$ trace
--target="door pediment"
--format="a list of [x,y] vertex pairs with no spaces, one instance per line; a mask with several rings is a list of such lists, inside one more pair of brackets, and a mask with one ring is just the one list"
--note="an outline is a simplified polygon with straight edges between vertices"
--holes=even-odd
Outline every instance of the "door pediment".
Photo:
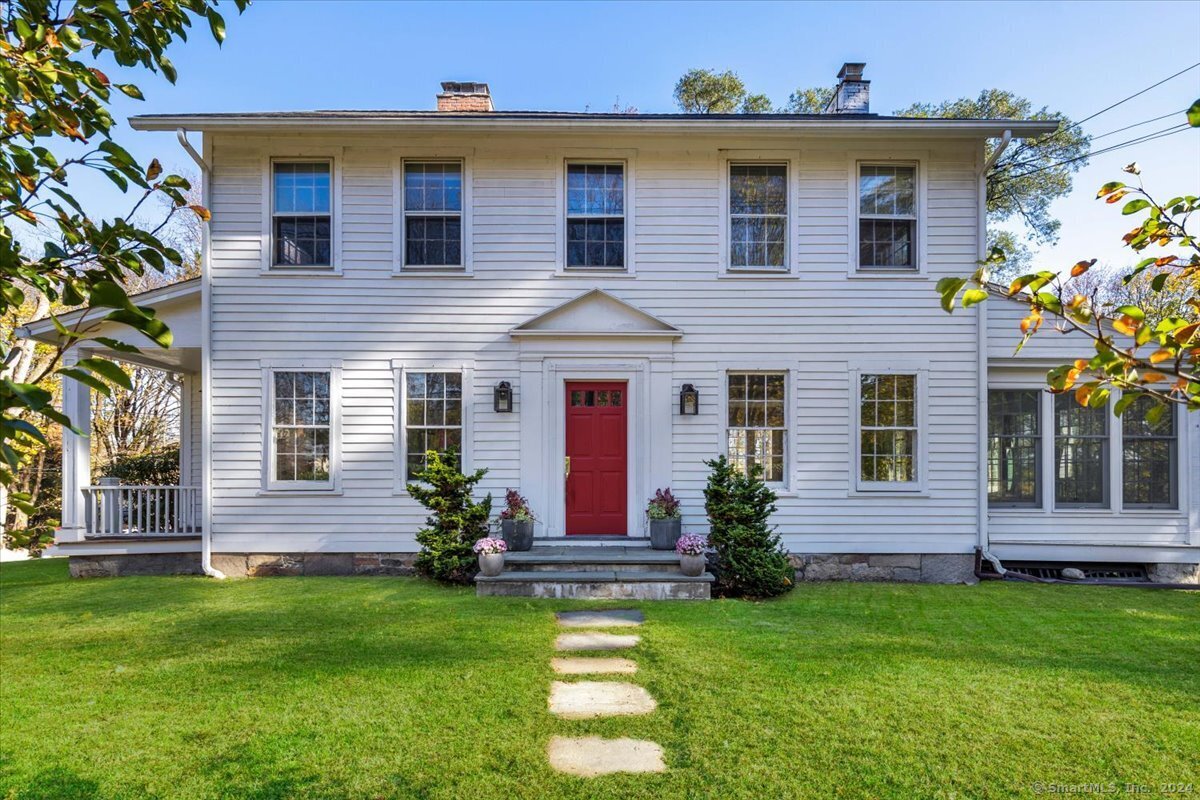
[[593,338],[627,337],[680,338],[684,331],[598,288],[594,288],[566,302],[530,319],[509,331],[512,337],[576,337]]

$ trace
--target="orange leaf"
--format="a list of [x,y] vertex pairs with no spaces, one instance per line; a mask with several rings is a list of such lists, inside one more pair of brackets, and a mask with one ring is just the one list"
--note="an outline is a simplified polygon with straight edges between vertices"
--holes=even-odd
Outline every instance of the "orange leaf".
[[1114,319],[1112,323],[1113,327],[1119,332],[1131,336],[1135,334],[1138,326],[1136,321],[1126,315],[1118,319]]
[[1109,204],[1113,204],[1117,202],[1127,195],[1129,191],[1119,190],[1105,198],[1105,202]]
[[1142,373],[1141,378],[1143,382],[1150,383],[1161,381],[1166,379],[1166,376],[1160,373],[1152,371],[1147,371]]
[[1150,355],[1149,360],[1152,364],[1156,364],[1174,357],[1172,351],[1164,348],[1160,348]]
[[1075,398],[1078,404],[1082,406],[1086,406],[1089,398],[1091,396],[1094,387],[1088,384],[1085,384],[1078,387],[1075,392]]
[[211,213],[204,206],[193,204],[188,207],[203,221],[208,223],[211,219]]
[[1086,261],[1080,261],[1072,268],[1070,273],[1072,277],[1079,277],[1085,273],[1096,263],[1096,259],[1091,259]]

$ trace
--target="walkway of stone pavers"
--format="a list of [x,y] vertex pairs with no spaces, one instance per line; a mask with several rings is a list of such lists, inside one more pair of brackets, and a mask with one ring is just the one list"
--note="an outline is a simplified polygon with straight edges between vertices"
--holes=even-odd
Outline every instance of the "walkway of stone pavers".
[[[557,771],[578,776],[591,777],[615,773],[665,772],[662,747],[655,742],[625,738],[577,737],[553,736],[546,751],[551,765]],[[589,719],[612,716],[649,714],[657,707],[656,701],[643,687],[621,680],[557,680],[552,683],[549,701],[550,712],[563,719]],[[641,640],[638,635],[612,633],[603,631],[581,630],[559,634],[554,648],[561,653],[609,653],[634,647]],[[565,655],[552,659],[554,673],[565,676],[629,675],[636,672],[638,666],[630,659],[613,655]],[[556,616],[560,626],[567,629],[637,628],[645,619],[640,610],[599,611],[559,612]]]

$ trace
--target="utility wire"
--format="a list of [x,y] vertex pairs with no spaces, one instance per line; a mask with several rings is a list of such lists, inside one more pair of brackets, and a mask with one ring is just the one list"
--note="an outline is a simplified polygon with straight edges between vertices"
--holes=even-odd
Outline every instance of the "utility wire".
[[1076,157],[1008,176],[1003,180],[1006,182],[1047,170],[1129,147],[1135,145],[1174,135],[1190,128],[1189,123],[1183,123],[1170,128],[1166,128],[1149,134]]
[[1104,133],[1096,135],[1091,137],[1092,141],[1108,137],[1114,134],[1122,132],[1153,122],[1160,121],[1164,119],[1185,113],[1187,109],[1180,109],[1180,110],[1149,119]]
[[1071,125],[1066,128],[1076,127],[1093,119],[1098,116],[1131,100],[1187,72],[1200,66],[1200,61],[1187,67],[1182,70],[1112,104]]

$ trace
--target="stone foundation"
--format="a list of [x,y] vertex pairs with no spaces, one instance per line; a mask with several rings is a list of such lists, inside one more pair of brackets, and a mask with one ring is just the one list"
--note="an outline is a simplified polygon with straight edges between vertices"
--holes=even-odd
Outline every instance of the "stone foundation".
[[1147,573],[1151,581],[1157,583],[1172,583],[1194,585],[1200,586],[1200,564],[1176,563],[1157,563],[1148,565]]
[[202,574],[200,553],[150,553],[143,554],[108,555],[102,556],[74,555],[69,557],[68,562],[70,577],[77,578],[114,577],[136,575],[159,575]]
[[885,581],[939,583],[975,583],[973,554],[790,554],[789,559],[796,573],[796,581]]
[[[213,566],[229,577],[251,577],[317,575],[392,575],[407,576],[415,574],[416,553],[304,553],[282,554],[240,554],[214,553],[212,557]],[[83,578],[139,575],[202,574],[200,553],[164,553],[97,556],[72,555],[68,558],[71,577]]]

